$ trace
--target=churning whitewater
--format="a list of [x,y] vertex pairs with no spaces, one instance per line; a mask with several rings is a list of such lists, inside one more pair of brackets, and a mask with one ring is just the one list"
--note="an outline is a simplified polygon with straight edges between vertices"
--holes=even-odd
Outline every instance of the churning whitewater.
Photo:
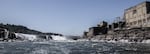
[[39,39],[36,35],[24,34],[15,33],[17,34],[15,35],[22,37],[20,38],[24,38],[24,40],[29,40],[31,41],[16,42],[18,41],[14,42],[0,42],[0,53],[3,54],[23,54],[21,53],[26,54],[138,54],[136,53],[141,54],[150,54],[150,44],[148,43],[129,43],[125,40],[121,40],[120,42],[110,41],[104,41],[100,40],[102,41],[91,40],[92,41],[84,40],[82,39],[77,41],[68,39],[66,37],[60,36],[52,36],[53,40],[45,41],[33,41]]
[[23,54],[21,53],[26,54],[138,54],[136,53],[141,54],[150,54],[150,44],[146,44],[142,43],[144,44],[132,43],[112,43],[102,42],[82,41],[73,42],[69,42],[63,41],[65,42],[52,41],[48,41],[46,42],[1,42],[0,47],[0,53],[3,54]]
[[[50,36],[42,36],[40,37],[36,35],[28,34],[16,33],[15,34],[16,36],[25,41],[34,41],[42,39],[42,40],[45,39],[41,37],[48,37]],[[64,36],[57,36],[51,35],[50,37],[52,37],[51,40],[67,40],[69,39]],[[44,38],[47,39],[49,40],[49,38]]]

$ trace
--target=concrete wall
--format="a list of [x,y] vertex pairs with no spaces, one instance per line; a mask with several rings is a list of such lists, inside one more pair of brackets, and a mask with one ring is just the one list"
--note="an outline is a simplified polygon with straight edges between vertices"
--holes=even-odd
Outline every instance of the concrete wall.
[[150,14],[148,12],[150,9],[149,10],[150,4],[150,2],[144,2],[142,3],[141,3],[135,6],[129,8],[125,10],[124,17],[126,22],[126,26],[129,27],[150,27],[150,22],[149,24],[150,20],[149,17],[150,19]]

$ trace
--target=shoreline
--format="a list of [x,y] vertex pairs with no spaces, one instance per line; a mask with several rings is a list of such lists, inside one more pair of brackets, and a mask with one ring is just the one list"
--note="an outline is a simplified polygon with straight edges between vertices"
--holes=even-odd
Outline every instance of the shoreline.
[[96,42],[100,42],[113,43],[143,43],[150,44],[150,39],[148,40],[143,40],[140,42],[133,42],[126,40],[121,39],[123,40],[116,40],[118,41],[112,40],[99,40],[93,39],[91,40],[85,39],[83,40],[77,40],[80,41],[89,41]]

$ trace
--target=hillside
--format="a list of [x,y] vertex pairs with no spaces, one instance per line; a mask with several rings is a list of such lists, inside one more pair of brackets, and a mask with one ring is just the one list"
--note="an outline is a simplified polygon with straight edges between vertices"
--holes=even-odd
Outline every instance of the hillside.
[[49,33],[51,32],[47,33],[43,33],[43,32],[31,29],[28,28],[22,25],[18,25],[10,24],[6,24],[0,23],[0,28],[4,28],[10,31],[11,32],[19,33],[30,34],[41,34],[54,35],[61,35],[63,34],[53,33]]

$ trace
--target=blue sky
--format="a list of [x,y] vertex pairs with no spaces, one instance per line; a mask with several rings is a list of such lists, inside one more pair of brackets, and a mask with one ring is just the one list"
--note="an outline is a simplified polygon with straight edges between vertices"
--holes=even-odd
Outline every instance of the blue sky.
[[109,23],[113,21],[116,18],[114,17],[123,16],[124,9],[128,8],[137,4],[144,1],[145,0],[0,0],[0,22],[5,23],[20,25],[23,25],[28,27],[29,28],[37,30],[44,32],[52,32],[61,33],[67,35],[82,35],[82,34],[84,30],[88,30],[89,27],[95,26],[100,22],[104,20],[109,22]]

